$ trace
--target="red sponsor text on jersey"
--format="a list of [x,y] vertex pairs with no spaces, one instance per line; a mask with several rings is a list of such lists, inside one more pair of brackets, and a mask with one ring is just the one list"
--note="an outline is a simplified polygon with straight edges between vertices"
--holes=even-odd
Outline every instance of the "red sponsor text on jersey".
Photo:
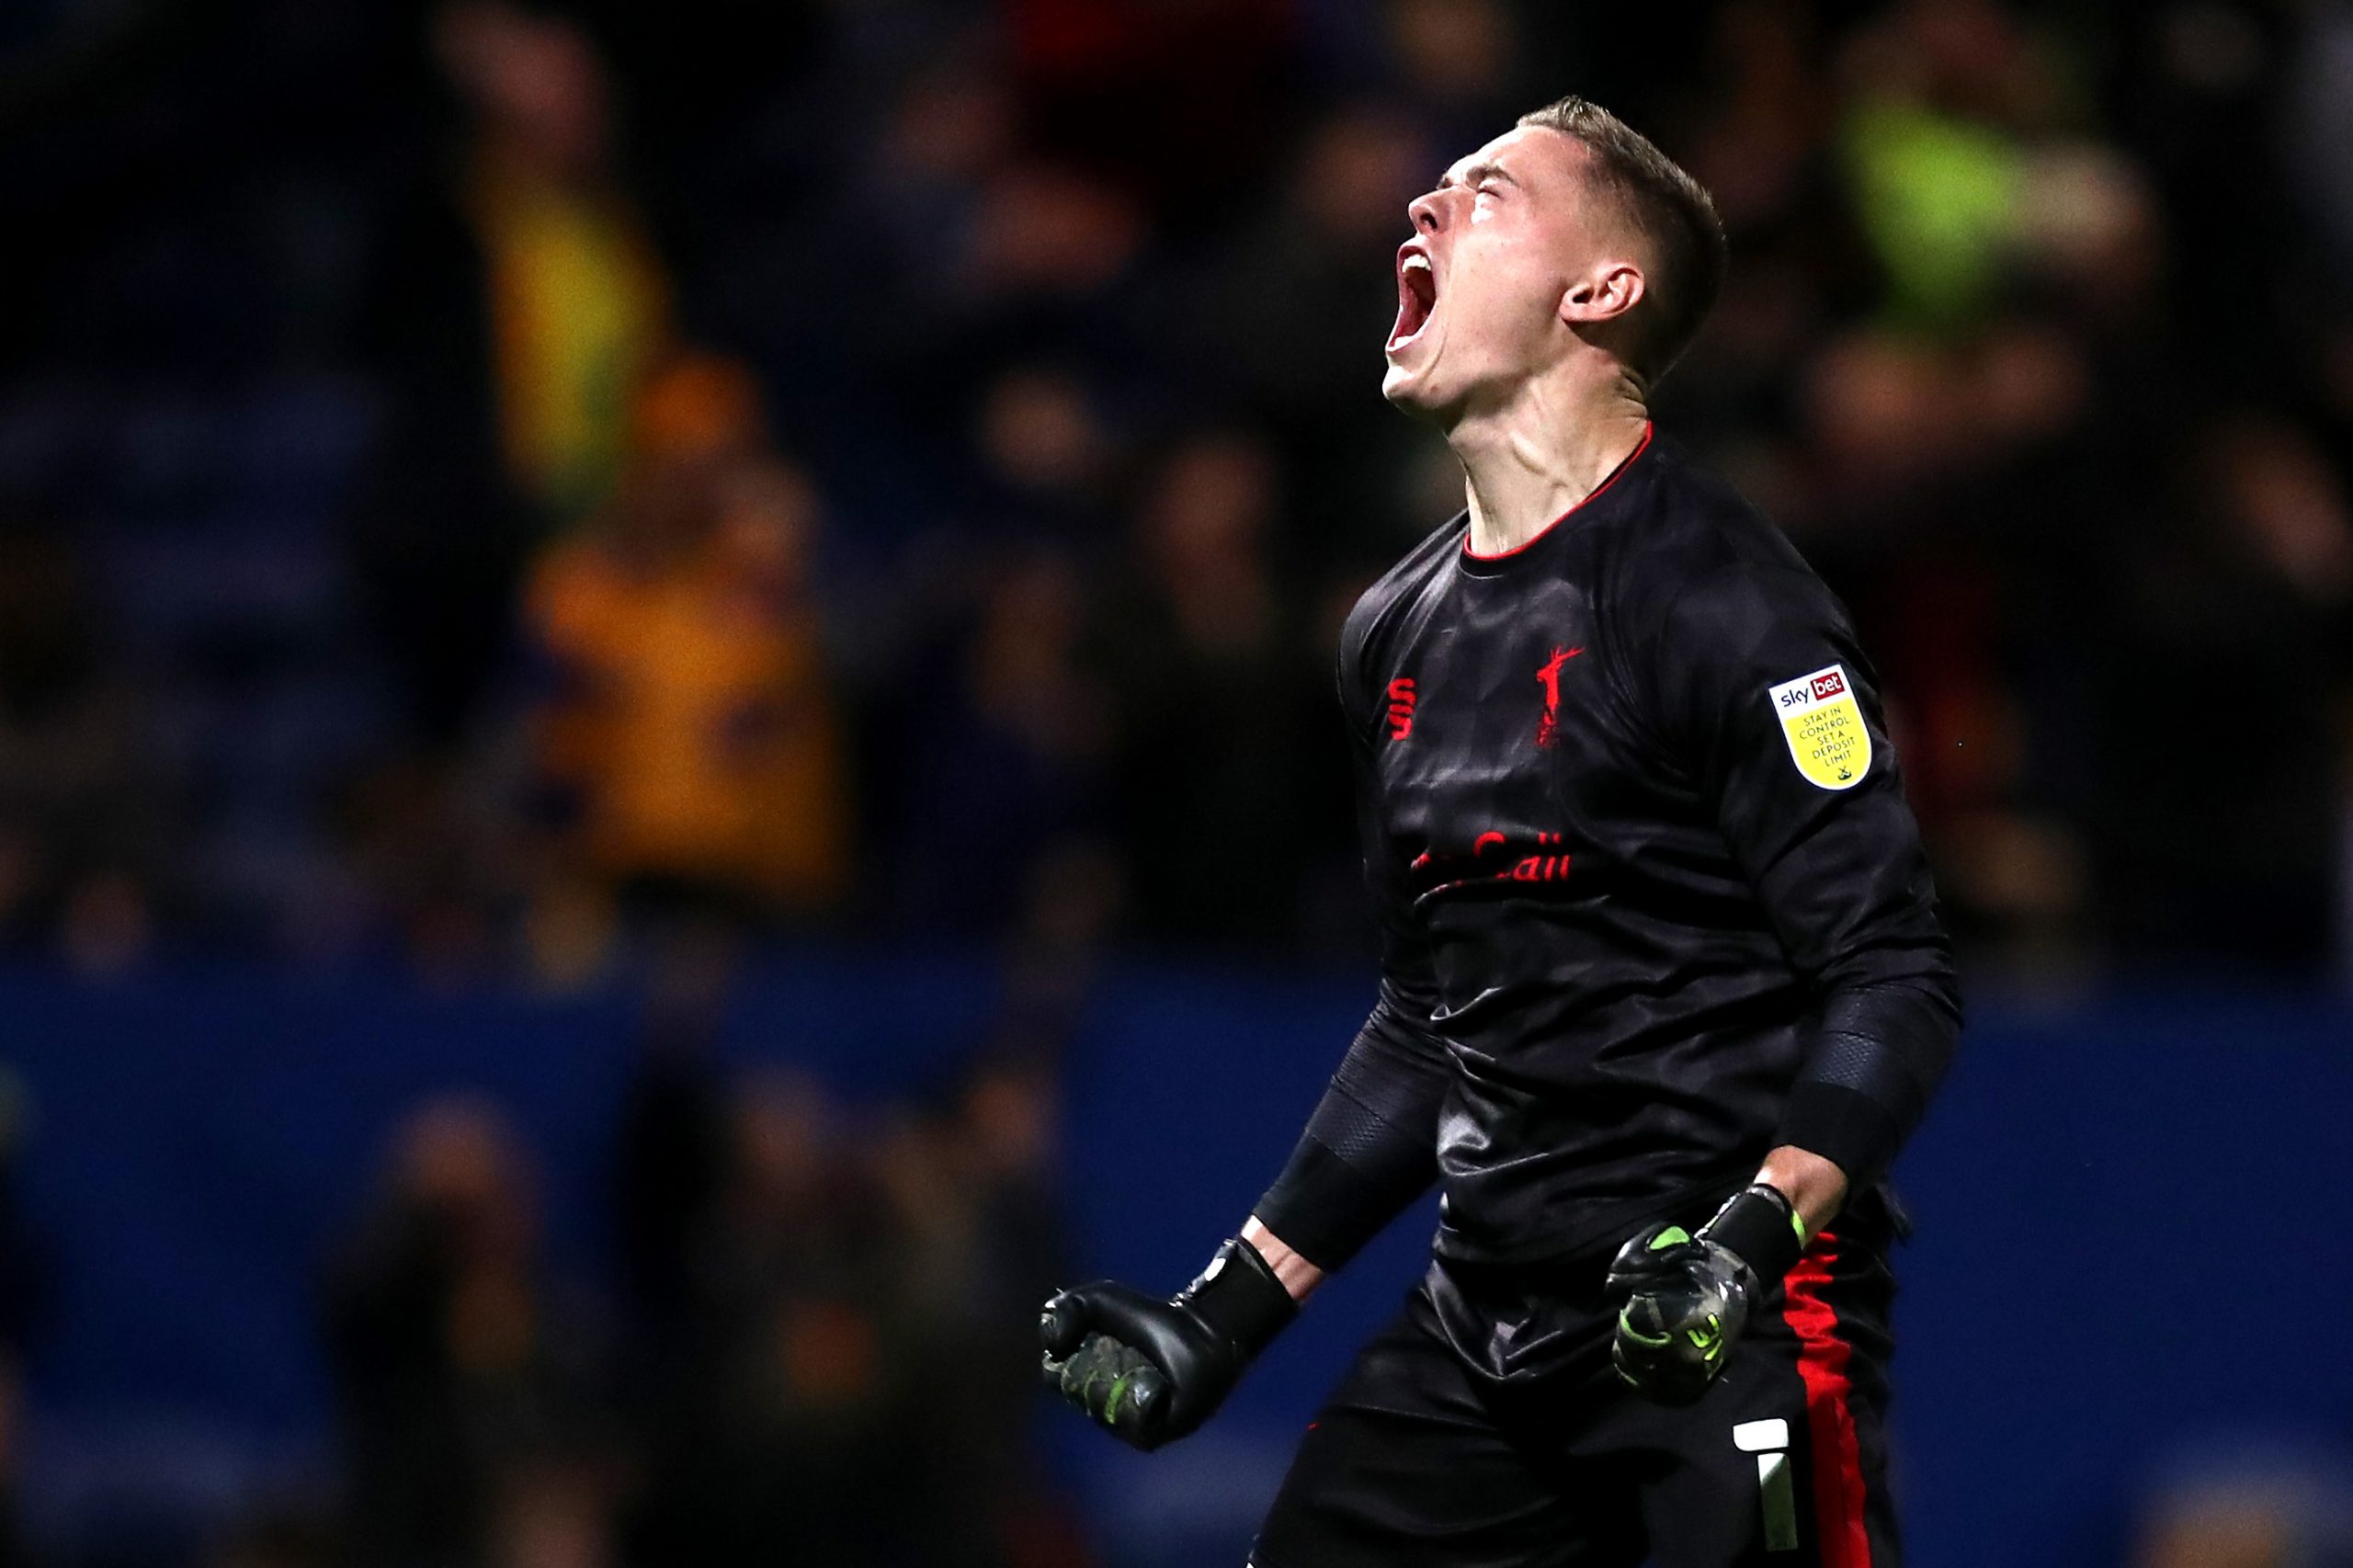
[[[1431,891],[1460,887],[1475,881],[1552,881],[1565,880],[1572,870],[1574,855],[1560,848],[1563,835],[1553,832],[1537,832],[1532,839],[1540,853],[1510,858],[1511,839],[1503,832],[1489,830],[1476,835],[1468,857],[1436,854],[1426,849],[1409,864],[1415,872],[1437,871],[1439,879]],[[1489,850],[1503,850],[1506,858],[1500,861],[1488,861]]]

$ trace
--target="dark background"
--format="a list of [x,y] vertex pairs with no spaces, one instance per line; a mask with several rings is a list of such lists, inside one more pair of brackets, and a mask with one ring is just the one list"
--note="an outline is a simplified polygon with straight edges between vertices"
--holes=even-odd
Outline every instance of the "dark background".
[[1371,575],[1461,503],[1445,450],[1377,396],[1405,200],[1526,108],[1578,90],[1649,132],[1714,190],[1734,244],[1733,286],[1658,415],[1783,525],[1853,608],[1874,653],[1982,1022],[1905,1180],[1930,1221],[1909,1268],[1905,1436],[1922,1562],[2257,1565],[2344,1559],[2353,1371],[2268,1342],[2337,1338],[2310,1234],[2347,1070],[2348,609],[2353,608],[2353,6],[2335,3],[1558,5],[1483,0],[700,0],[538,7],[322,0],[8,0],[0,38],[0,1563],[579,1568],[748,1559],[855,1565],[1233,1562],[1293,1424],[1412,1264],[1405,1225],[1223,1426],[1142,1471],[1035,1406],[1026,1316],[1043,1288],[1099,1267],[1173,1287],[1270,1173],[1370,990],[1331,669],[1338,618]]

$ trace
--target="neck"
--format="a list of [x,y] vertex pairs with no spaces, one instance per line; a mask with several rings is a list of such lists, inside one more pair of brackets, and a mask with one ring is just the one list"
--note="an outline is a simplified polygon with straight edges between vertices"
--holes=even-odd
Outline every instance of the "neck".
[[1530,379],[1497,407],[1463,416],[1448,433],[1448,441],[1464,468],[1470,520],[1470,549],[1482,556],[1505,553],[1521,547],[1594,493],[1639,446],[1650,416],[1638,389],[1625,377],[1579,378],[1568,366],[1559,374]]

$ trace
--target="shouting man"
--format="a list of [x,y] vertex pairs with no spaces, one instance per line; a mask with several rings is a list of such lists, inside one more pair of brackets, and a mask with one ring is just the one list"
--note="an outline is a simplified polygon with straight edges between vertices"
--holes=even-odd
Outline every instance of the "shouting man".
[[1900,1222],[1882,1176],[1943,1075],[1961,1022],[1949,949],[1869,669],[1843,608],[1774,527],[1653,429],[1647,401],[1719,294],[1727,248],[1709,195],[1647,141],[1597,106],[1573,97],[1529,114],[1411,203],[1384,394],[1440,427],[1464,468],[1468,506],[1367,592],[1345,625],[1338,679],[1356,756],[1365,865],[1383,934],[1379,998],[1282,1171],[1242,1230],[1173,1301],[1107,1282],[1058,1294],[1041,1318],[1047,1372],[1069,1400],[1145,1449],[1198,1428],[1312,1290],[1436,1180],[1444,1195],[1430,1268],[1396,1321],[1368,1346],[1311,1427],[1254,1548],[1255,1568],[1722,1568],[1737,1563],[1893,1568],[1900,1552],[1884,1477],[1891,1244]]

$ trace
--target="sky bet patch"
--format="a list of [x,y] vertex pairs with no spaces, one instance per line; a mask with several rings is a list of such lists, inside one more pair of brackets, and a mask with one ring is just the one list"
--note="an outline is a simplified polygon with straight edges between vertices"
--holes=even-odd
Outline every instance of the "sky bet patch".
[[1871,741],[1861,712],[1842,665],[1835,665],[1771,688],[1768,694],[1797,767],[1805,779],[1825,790],[1846,790],[1863,779],[1872,758]]

